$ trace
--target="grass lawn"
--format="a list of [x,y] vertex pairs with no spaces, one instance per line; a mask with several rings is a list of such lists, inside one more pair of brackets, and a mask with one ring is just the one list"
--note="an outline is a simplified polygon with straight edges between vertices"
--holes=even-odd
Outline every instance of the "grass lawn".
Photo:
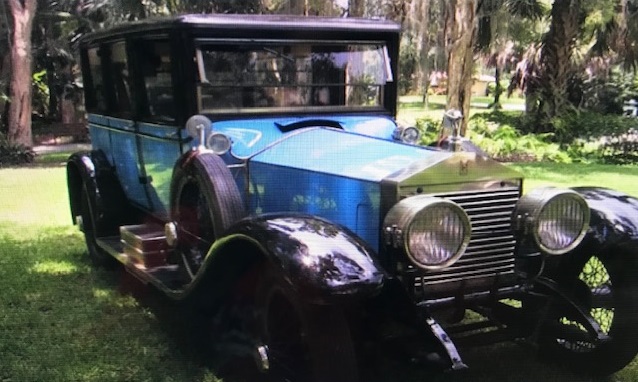
[[0,169],[0,381],[217,381],[211,371],[201,366],[201,360],[175,344],[171,338],[171,333],[148,304],[150,292],[122,272],[94,269],[87,260],[82,236],[71,224],[67,199],[65,170],[52,155],[44,159],[47,165],[20,169]]
[[[71,224],[68,208],[64,167],[58,162],[67,156],[56,154],[39,159],[40,165],[16,169],[0,169],[0,381],[216,381],[215,373],[209,366],[221,361],[210,359],[197,339],[205,337],[194,329],[189,313],[182,315],[178,308],[121,271],[109,271],[93,268],[87,260],[82,236]],[[426,377],[414,366],[390,362],[382,368],[378,381],[419,381],[423,380],[468,382],[515,381],[593,382],[598,380],[576,376],[562,369],[537,361],[532,351],[511,343],[461,351],[471,369],[467,373]],[[607,185],[638,196],[638,167],[527,164],[513,165],[531,177],[528,185],[552,184],[567,185],[580,184]],[[635,360],[630,366],[605,381],[628,382],[638,380],[638,364]]]
[[[416,95],[411,95],[407,96],[401,96],[399,100],[399,109],[397,119],[402,123],[413,126],[418,118],[427,117],[437,121],[441,120],[445,111],[446,99],[446,95],[429,95],[427,102],[427,107],[423,102],[422,96]],[[472,97],[470,115],[480,112],[485,112],[490,110],[486,108],[494,99],[490,97]],[[524,99],[516,97],[508,98],[502,95],[501,102],[504,110],[524,110]]]
[[519,163],[509,165],[525,174],[525,190],[541,186],[573,187],[578,186],[588,186],[605,187],[618,190],[638,198],[638,166],[593,165],[589,164],[582,164],[530,163]]

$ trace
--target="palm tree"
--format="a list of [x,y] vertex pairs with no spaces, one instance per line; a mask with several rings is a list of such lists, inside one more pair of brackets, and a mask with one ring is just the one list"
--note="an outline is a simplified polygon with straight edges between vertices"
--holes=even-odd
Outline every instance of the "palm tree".
[[638,68],[638,3],[627,0],[619,0],[617,7],[617,12],[613,14],[610,18],[593,25],[591,34],[595,36],[595,42],[589,52],[588,57],[603,57],[608,59],[610,65],[621,64],[624,70],[636,72]]
[[540,92],[541,104],[539,108],[540,116],[544,122],[549,123],[553,117],[573,111],[575,107],[569,100],[568,93],[569,81],[573,78],[575,66],[573,60],[577,41],[581,34],[581,29],[587,14],[582,0],[555,0],[551,10],[551,21],[549,31],[545,34],[541,51],[541,67]]
[[547,12],[542,2],[534,0],[498,0],[483,3],[480,7],[480,14],[477,43],[477,47],[487,67],[494,68],[495,86],[494,101],[489,105],[495,109],[500,109],[500,96],[504,91],[501,85],[502,74],[507,65],[515,61],[525,47],[533,44],[535,37],[535,27]]
[[[491,47],[499,80],[501,70],[508,56],[507,52],[501,53],[509,43],[506,32],[507,20],[513,18],[534,20],[542,17],[544,10],[542,0],[462,0],[445,2],[445,35],[448,69],[448,91],[447,108],[459,109],[463,115],[468,115],[470,103],[474,57],[474,49],[478,47]],[[461,128],[461,133],[465,136],[468,118],[464,118]],[[502,92],[497,87],[497,95]],[[496,86],[500,87],[499,81]]]

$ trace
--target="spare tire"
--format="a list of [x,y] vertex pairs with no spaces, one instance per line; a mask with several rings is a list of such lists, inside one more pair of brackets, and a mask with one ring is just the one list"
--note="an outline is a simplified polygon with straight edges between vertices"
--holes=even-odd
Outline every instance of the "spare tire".
[[218,156],[212,153],[192,151],[181,158],[176,164],[173,171],[170,202],[171,210],[171,219],[176,225],[178,239],[175,248],[177,257],[184,267],[186,276],[192,280],[200,268],[212,244],[223,235],[230,225],[244,217],[245,211],[240,193],[230,171],[223,160]]

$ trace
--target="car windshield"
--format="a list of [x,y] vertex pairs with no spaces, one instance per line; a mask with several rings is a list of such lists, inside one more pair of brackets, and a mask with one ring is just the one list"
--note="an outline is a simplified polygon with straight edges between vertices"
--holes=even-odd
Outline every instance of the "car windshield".
[[384,84],[393,80],[386,47],[380,43],[331,43],[327,42],[271,43],[238,43],[201,44],[197,51],[200,84],[198,91],[199,111],[234,111],[241,110],[254,111],[284,108],[288,110],[292,108],[317,109],[341,107],[346,108],[382,108]]

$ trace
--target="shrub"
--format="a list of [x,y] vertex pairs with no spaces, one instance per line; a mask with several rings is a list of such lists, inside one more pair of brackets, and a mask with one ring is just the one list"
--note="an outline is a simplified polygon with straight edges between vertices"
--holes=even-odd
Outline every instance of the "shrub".
[[601,145],[599,141],[591,140],[577,139],[565,147],[565,152],[571,157],[573,162],[586,163],[601,163],[605,161],[602,156]]
[[638,130],[633,130],[633,129],[628,132],[610,137],[605,137],[601,139],[600,152],[600,156],[603,162],[617,164],[634,163],[638,163]]
[[583,80],[579,87],[581,91],[581,98],[577,105],[581,108],[593,112],[605,114],[621,114],[624,101],[638,96],[638,87],[634,81],[634,74],[624,74],[617,71],[612,71],[611,75],[602,77],[595,77]]
[[[494,159],[502,161],[548,161],[560,163],[580,162],[585,163],[638,163],[638,118],[629,118],[618,115],[606,115],[590,112],[572,113],[553,120],[556,133],[528,133],[533,120],[521,113],[495,111],[495,112],[476,114],[469,121],[468,138]],[[425,118],[417,120],[417,126],[422,133],[422,144],[430,144],[438,139],[441,123],[430,118]]]
[[17,165],[34,162],[33,161],[35,157],[35,152],[30,148],[22,145],[11,143],[7,140],[5,136],[0,133],[0,167],[10,165]]
[[[561,149],[558,144],[551,142],[552,134],[522,134],[514,125],[524,122],[524,117],[495,112],[487,114],[477,114],[469,120],[469,138],[491,156],[496,159],[504,161],[549,161],[563,163],[571,163],[571,157]],[[500,123],[494,121],[503,121]]]
[[438,121],[428,117],[423,117],[416,120],[416,126],[421,133],[421,145],[428,145],[437,140],[441,127],[442,121],[438,120]]
[[579,139],[587,140],[615,136],[626,133],[632,129],[638,129],[638,119],[634,118],[628,118],[621,115],[605,115],[593,112],[580,112],[578,113],[570,113],[560,117],[556,117],[552,119],[552,125],[554,126],[556,134],[556,141],[562,144],[567,145]]

